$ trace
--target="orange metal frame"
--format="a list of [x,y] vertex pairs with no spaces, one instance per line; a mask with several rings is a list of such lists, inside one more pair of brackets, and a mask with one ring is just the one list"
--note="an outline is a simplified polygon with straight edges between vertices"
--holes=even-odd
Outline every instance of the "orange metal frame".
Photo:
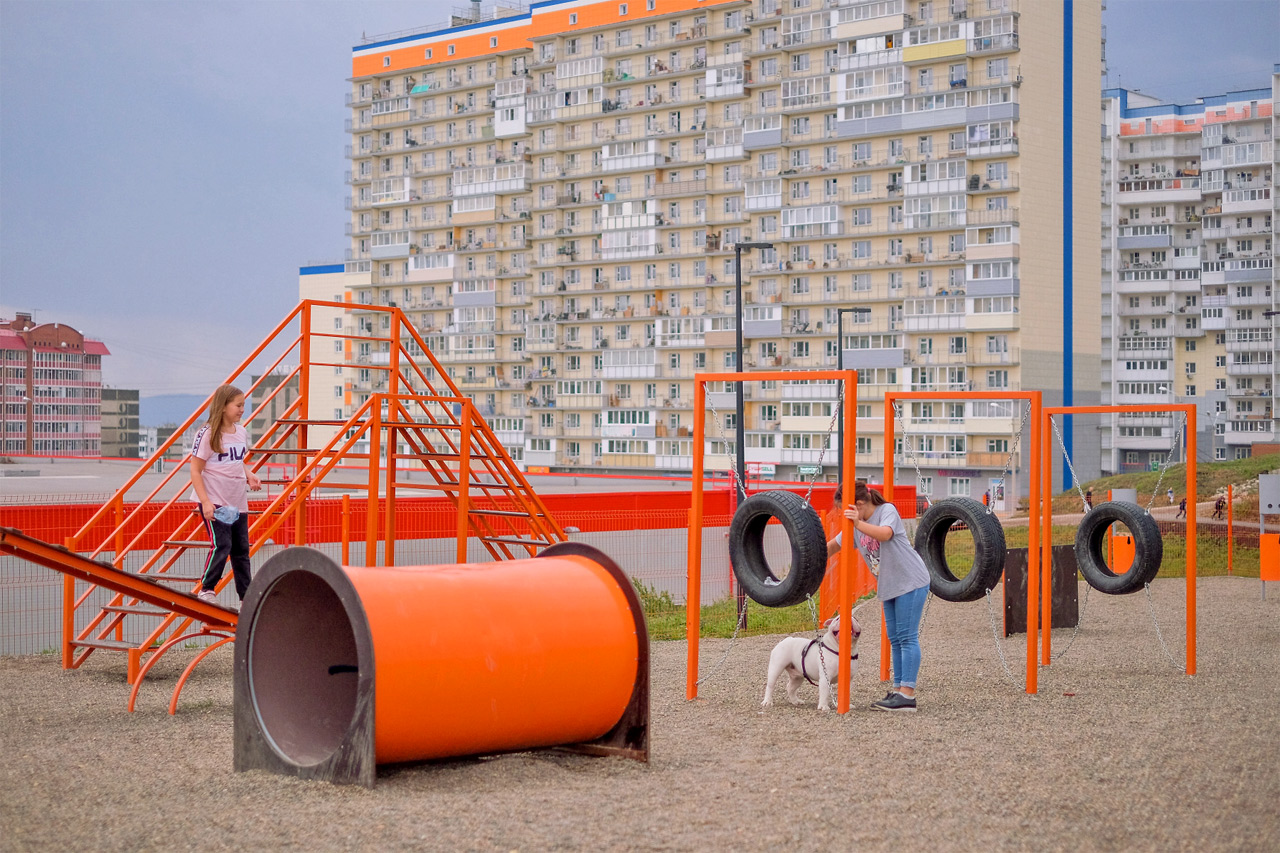
[[[1026,400],[1030,408],[1030,502],[1029,519],[1038,519],[1041,506],[1037,488],[1038,476],[1041,470],[1040,454],[1044,433],[1041,425],[1042,391],[1018,392],[944,392],[889,392],[885,394],[884,432],[886,447],[884,469],[884,488],[886,498],[892,499],[895,479],[895,454],[890,450],[894,447],[895,419],[893,404],[895,400],[931,400],[935,401],[976,400]],[[1041,597],[1041,576],[1031,569],[1033,563],[1029,556],[1039,553],[1040,544],[1037,524],[1031,522],[1029,532],[1026,625],[1027,640],[1026,661],[1026,693],[1035,694],[1038,690],[1038,673],[1036,658],[1038,624],[1035,618],[1035,604]],[[889,680],[889,659],[885,652],[886,640],[882,628],[881,680]],[[1049,589],[1047,573],[1043,579],[1044,589]],[[1052,598],[1046,594],[1042,600],[1047,603]]]
[[[361,305],[360,310],[387,314],[389,331],[384,338],[312,328],[315,308],[351,310],[349,303],[310,300],[301,302],[227,378],[250,395],[292,356],[298,361],[258,406],[267,410],[285,387],[296,381],[298,395],[250,450],[247,465],[264,473],[280,470],[279,457],[288,461],[281,491],[250,525],[251,556],[288,522],[293,524],[294,544],[305,544],[308,501],[340,463],[361,460],[368,469],[367,483],[341,483],[343,490],[366,490],[369,509],[364,534],[367,565],[376,564],[380,542],[385,565],[395,564],[395,497],[403,490],[435,490],[458,505],[457,560],[466,563],[468,538],[477,537],[494,560],[533,556],[543,547],[568,538],[468,398],[460,390],[398,307]],[[111,550],[115,568],[123,570],[130,554],[145,553],[143,565],[133,574],[195,584],[199,580],[170,571],[188,550],[209,548],[190,503],[183,471],[190,460],[189,453],[140,501],[126,496],[203,415],[212,400],[212,395],[65,544],[69,551],[87,550],[90,561]],[[77,595],[75,577],[64,568],[62,660],[65,668],[78,667],[97,647],[128,650],[128,682],[140,681],[143,655],[149,656],[148,667],[192,628],[192,618],[172,610],[137,644],[123,643],[123,623],[140,600],[130,589],[110,587],[118,593],[77,633],[75,615],[102,582],[88,577],[89,587]],[[348,419],[320,420],[310,418],[312,368],[348,367],[345,363],[317,360],[328,347],[312,345],[322,339],[386,345],[387,364],[365,366],[386,375],[385,381]],[[407,463],[414,463],[431,475],[432,482],[410,482],[397,476]],[[283,349],[256,382],[249,382],[250,370],[276,346]],[[310,447],[313,425],[334,428],[333,438],[321,447]],[[143,543],[165,528],[172,531],[154,553]],[[90,539],[105,522],[111,530],[102,540]],[[368,453],[353,450],[361,438],[368,438]]]
[[[1196,407],[1190,404],[1146,405],[1058,406],[1041,408],[1041,434],[1047,438],[1052,428],[1051,420],[1054,415],[1089,414],[1127,414],[1183,412],[1185,416],[1186,452],[1185,488],[1189,503],[1194,507],[1197,477]],[[1197,525],[1195,510],[1188,513],[1186,524],[1186,675],[1196,674],[1196,587]],[[1052,444],[1046,440],[1043,444],[1041,470],[1042,529],[1040,559],[1041,583],[1048,589],[1051,571],[1052,525]],[[1041,602],[1043,633],[1041,663],[1047,667],[1051,662],[1051,598],[1046,595]]]
[[[706,391],[706,382],[749,382],[799,379],[844,381],[844,395],[856,400],[857,370],[807,370],[803,371],[753,371],[749,373],[700,373],[695,376],[693,455],[693,485],[688,544],[687,625],[687,662],[686,699],[697,699],[698,666],[700,625],[702,532],[703,528]],[[851,625],[854,548],[841,548],[837,586],[837,600],[842,625]],[[841,631],[837,690],[837,711],[842,714],[848,712],[850,703],[852,642],[850,631]],[[846,406],[841,478],[844,483],[853,483],[855,478],[856,406]],[[844,542],[853,542],[852,521],[843,518],[841,528]],[[852,488],[845,495],[851,500]]]

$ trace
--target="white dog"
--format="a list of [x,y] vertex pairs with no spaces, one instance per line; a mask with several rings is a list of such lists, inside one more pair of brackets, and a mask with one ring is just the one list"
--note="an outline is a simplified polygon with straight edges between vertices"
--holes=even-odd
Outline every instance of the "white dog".
[[[825,623],[828,630],[821,639],[809,639],[801,637],[789,637],[780,641],[771,652],[766,686],[762,706],[771,706],[774,684],[784,672],[788,675],[787,698],[793,704],[803,704],[797,697],[797,690],[804,680],[819,687],[818,710],[829,710],[832,706],[830,701],[831,685],[837,677],[839,660],[839,614]],[[851,677],[857,671],[858,657],[856,650],[861,628],[856,618],[853,618]]]

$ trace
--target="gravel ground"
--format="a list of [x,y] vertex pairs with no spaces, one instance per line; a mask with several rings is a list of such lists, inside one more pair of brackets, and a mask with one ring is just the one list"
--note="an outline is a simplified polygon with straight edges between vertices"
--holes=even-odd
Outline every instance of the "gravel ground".
[[[1005,680],[996,655],[985,604],[932,602],[927,613],[919,714],[898,716],[870,712],[866,705],[879,695],[875,607],[863,609],[865,637],[849,715],[816,712],[816,688],[805,687],[806,706],[759,707],[772,636],[741,639],[695,703],[684,701],[684,642],[654,644],[651,764],[546,752],[382,768],[374,790],[231,772],[231,653],[215,651],[189,683],[176,718],[164,713],[183,660],[167,660],[141,694],[138,713],[127,714],[122,662],[99,654],[80,671],[63,672],[52,657],[0,658],[0,850],[316,849],[563,850],[803,850],[860,849],[1005,850],[1278,850],[1280,837],[1280,588],[1262,603],[1257,580],[1212,577],[1199,583],[1199,674],[1191,679],[1177,672],[1161,653],[1143,596],[1090,596],[1083,629],[1066,657],[1041,673],[1041,693],[1030,698]],[[1183,581],[1161,581],[1153,586],[1156,611],[1175,658],[1184,650]],[[1019,635],[1003,641],[1006,656],[1020,679],[1026,641]],[[728,640],[709,640],[701,649],[704,672],[720,659]],[[1064,646],[1071,632],[1056,631],[1055,644]]]

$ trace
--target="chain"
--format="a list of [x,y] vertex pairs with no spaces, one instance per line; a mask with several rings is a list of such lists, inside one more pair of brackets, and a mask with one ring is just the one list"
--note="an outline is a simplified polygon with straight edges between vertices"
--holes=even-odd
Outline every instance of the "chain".
[[716,675],[725,664],[740,633],[746,623],[746,615],[750,599],[746,598],[743,602],[743,607],[733,633],[723,655],[710,669],[707,673],[696,681],[696,685],[701,685]]
[[[721,418],[710,396],[708,396],[707,401],[712,414],[717,433],[721,441],[727,446],[728,441],[724,434],[721,422]],[[747,491],[746,486],[739,477],[736,465],[731,465],[731,471],[733,480],[736,487],[735,494],[746,495]]]
[[[1017,456],[1017,451],[1020,440],[1029,420],[1032,408],[1030,402],[1028,402],[1021,424],[1015,435],[1010,455],[1000,477],[997,481],[997,491],[1003,490],[1005,483],[1005,475],[1011,473]],[[993,493],[986,509],[988,514],[994,514],[995,495]],[[1016,505],[1017,496],[1013,496]]]
[[1006,660],[996,624],[995,613],[991,592],[988,588],[985,594],[990,625],[999,661],[1005,676],[1015,688],[1023,689],[1013,674]]
[[1079,479],[1075,472],[1070,453],[1065,446],[1065,442],[1059,430],[1057,422],[1050,416],[1049,420],[1052,425],[1060,447],[1069,468],[1073,484],[1079,493],[1086,514],[1091,508],[1085,494]]
[[[1181,444],[1182,433],[1187,424],[1187,418],[1185,414],[1179,426],[1164,464],[1161,468],[1157,483],[1146,508],[1148,516],[1155,500],[1159,493],[1160,487],[1174,455]],[[1194,512],[1195,496],[1188,496]]]
[[[914,467],[917,475],[916,485],[918,490],[923,478],[918,459],[915,453],[915,450],[910,441],[910,437],[905,428],[905,423],[902,416],[902,409],[898,401],[894,399],[892,406],[898,423],[903,424],[903,435],[904,447],[907,453],[908,458]],[[932,503],[926,494],[925,498],[927,507]]]
[[1173,667],[1180,670],[1184,670],[1183,666],[1179,665],[1170,653],[1165,641],[1158,621],[1156,615],[1154,606],[1151,595],[1150,582],[1143,585],[1149,610],[1161,649],[1168,660]]
[[1085,596],[1080,608],[1077,618],[1077,623],[1071,636],[1064,647],[1052,658],[1053,662],[1057,662],[1064,658],[1074,642],[1079,633],[1082,624],[1084,620],[1084,616],[1090,591],[1092,587],[1085,583]]
[[833,413],[826,435],[826,440],[822,448],[816,464],[814,473],[810,481],[807,492],[804,497],[804,502],[808,504],[824,459],[826,453],[830,446],[830,439],[839,417],[839,407],[835,406]]

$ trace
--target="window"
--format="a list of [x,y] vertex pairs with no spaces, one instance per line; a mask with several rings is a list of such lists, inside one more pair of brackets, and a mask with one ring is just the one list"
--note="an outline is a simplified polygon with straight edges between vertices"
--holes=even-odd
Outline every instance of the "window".
[[577,13],[570,13],[570,24],[575,26],[578,22],[578,17]]
[[620,4],[618,8],[618,14],[621,16],[626,16],[628,13],[628,4]]
[[970,478],[948,478],[948,496],[953,497],[966,497],[971,494],[970,487]]

